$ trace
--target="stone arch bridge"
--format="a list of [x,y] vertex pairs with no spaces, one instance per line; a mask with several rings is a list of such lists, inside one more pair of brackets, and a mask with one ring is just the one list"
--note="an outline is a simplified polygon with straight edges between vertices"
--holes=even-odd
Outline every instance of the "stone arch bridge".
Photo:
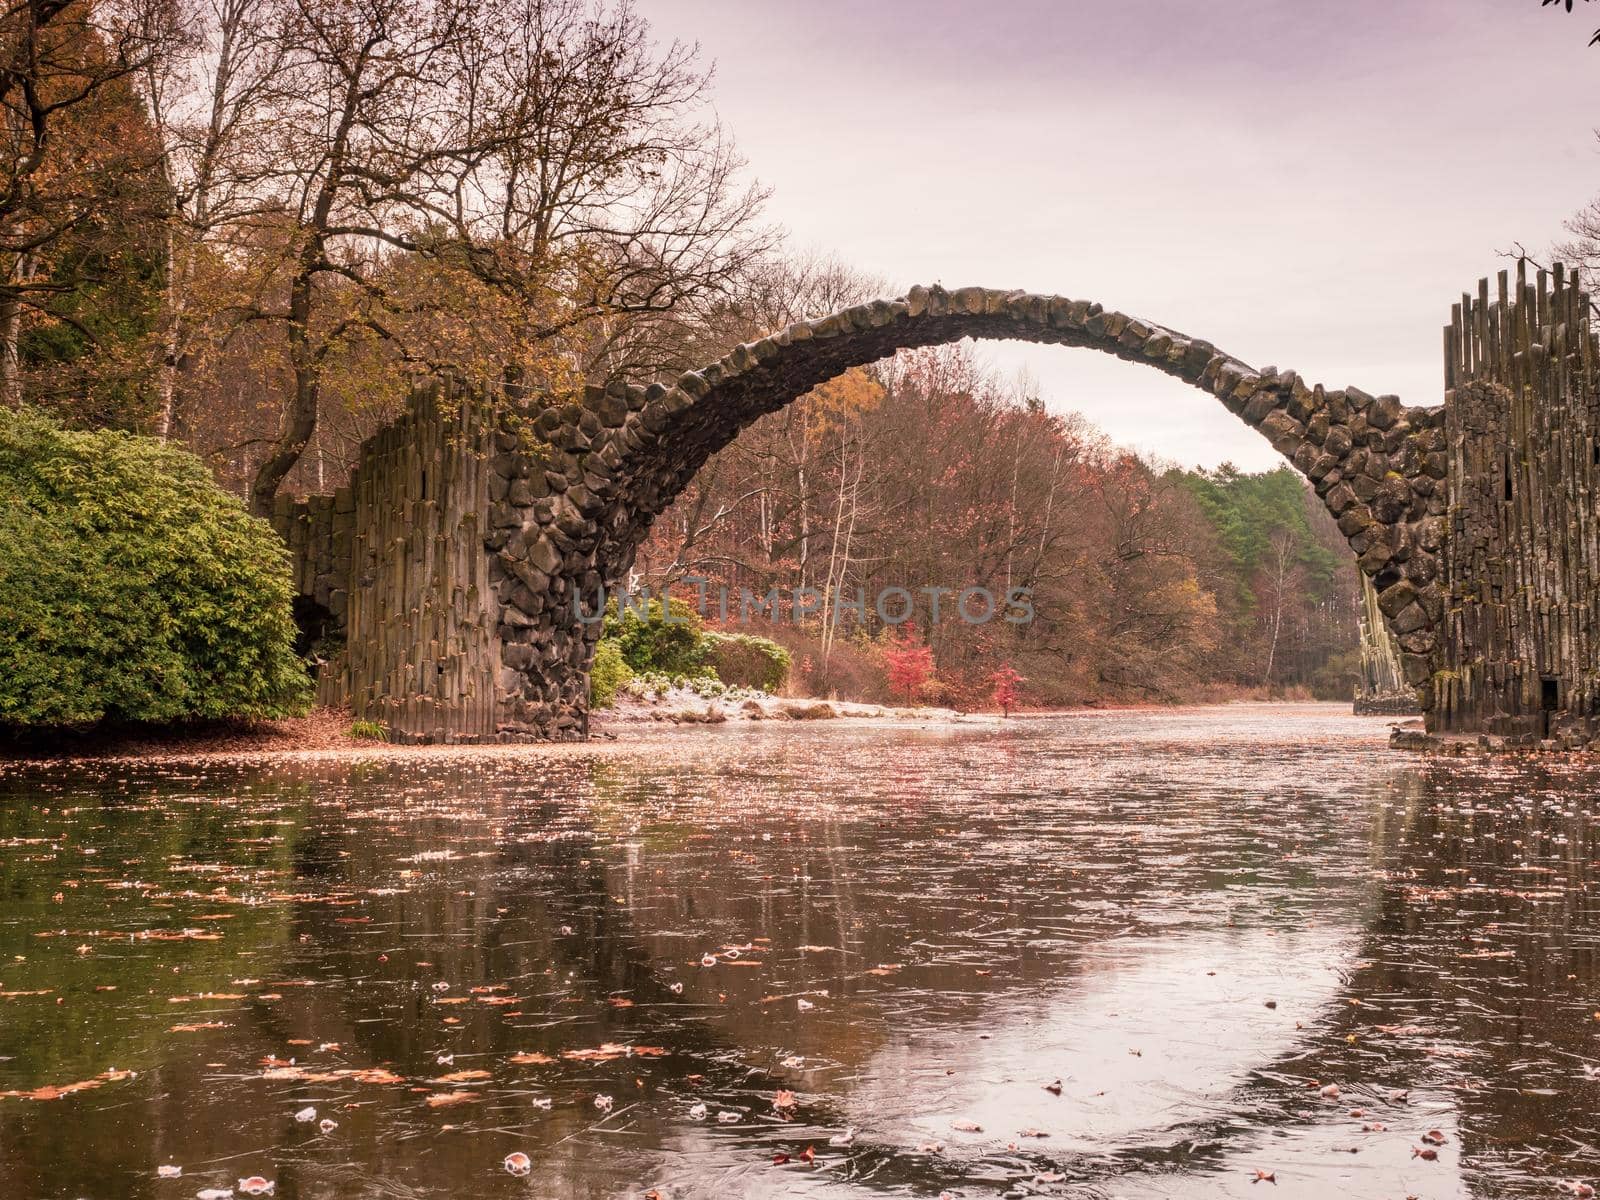
[[623,582],[650,527],[708,459],[753,422],[846,370],[906,349],[978,337],[1091,348],[1169,374],[1207,393],[1266,438],[1312,485],[1345,536],[1399,646],[1402,667],[1433,728],[1579,743],[1597,732],[1600,567],[1594,487],[1600,474],[1600,410],[1588,300],[1557,267],[1551,275],[1519,265],[1514,284],[1503,271],[1492,299],[1487,281],[1456,305],[1446,335],[1446,392],[1442,406],[1406,407],[1397,397],[1309,384],[1292,371],[1253,367],[1200,339],[1086,301],[1007,290],[923,288],[787,327],[666,384],[588,389],[579,400],[494,402],[442,384],[418,394],[400,419],[364,443],[351,483],[332,496],[280,500],[273,521],[292,549],[300,611],[344,632],[344,647],[320,667],[319,695],[387,726],[398,741],[466,741],[581,737],[587,732],[588,670],[599,631],[574,602]]

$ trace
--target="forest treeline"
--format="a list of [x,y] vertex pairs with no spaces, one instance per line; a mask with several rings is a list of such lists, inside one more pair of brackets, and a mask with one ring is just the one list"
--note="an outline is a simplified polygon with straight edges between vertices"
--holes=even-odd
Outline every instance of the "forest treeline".
[[[513,380],[557,397],[582,383],[665,378],[800,317],[824,315],[886,288],[835,263],[789,251],[706,100],[711,74],[692,45],[658,37],[623,0],[19,0],[0,15],[0,96],[8,145],[0,171],[0,402],[46,410],[76,429],[125,429],[191,449],[258,514],[281,492],[329,492],[345,479],[360,441],[393,416],[416,383],[447,371],[492,392]],[[899,632],[932,648],[928,698],[974,703],[1003,665],[1021,674],[1025,702],[1174,700],[1239,688],[1349,695],[1356,639],[1356,578],[1336,531],[1294,473],[1192,472],[1138,458],[961,347],[915,352],[844,376],[753,427],[713,461],[656,527],[636,566],[638,581],[657,586],[699,577],[739,587],[1030,589],[1036,619],[1026,626],[925,616]],[[817,693],[889,698],[881,629],[828,620],[760,629],[789,646],[798,682]]]

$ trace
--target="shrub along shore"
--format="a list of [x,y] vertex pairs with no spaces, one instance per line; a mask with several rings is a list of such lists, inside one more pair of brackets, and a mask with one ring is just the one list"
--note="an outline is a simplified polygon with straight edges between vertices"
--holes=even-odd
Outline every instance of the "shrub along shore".
[[249,515],[239,499],[220,488],[196,456],[152,439],[113,431],[71,432],[39,413],[0,412],[0,670],[0,727],[15,734],[65,728],[291,716],[306,712],[311,692],[305,666],[296,652],[286,551],[267,523]]

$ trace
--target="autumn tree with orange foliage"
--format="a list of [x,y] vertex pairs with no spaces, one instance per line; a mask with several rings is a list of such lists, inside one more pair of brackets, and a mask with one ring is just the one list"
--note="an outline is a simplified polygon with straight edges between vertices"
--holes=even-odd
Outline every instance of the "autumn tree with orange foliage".
[[179,36],[166,8],[48,0],[30,0],[8,6],[0,16],[0,93],[5,151],[0,157],[0,400],[14,408],[25,400],[50,406],[77,423],[131,425],[143,415],[148,364],[147,336],[154,323],[161,263],[159,230],[166,203],[155,140],[135,87],[136,76],[148,63],[171,52]]
[[0,381],[14,404],[31,367],[18,352],[25,310],[60,296],[51,319],[68,326],[90,290],[83,278],[64,279],[47,246],[111,216],[107,200],[138,190],[144,229],[119,218],[120,250],[143,257],[114,271],[124,292],[137,267],[143,281],[137,344],[121,355],[96,339],[95,366],[139,389],[121,411],[94,415],[194,444],[264,512],[292,474],[301,487],[337,483],[359,438],[388,417],[415,381],[450,372],[515,397],[562,396],[582,382],[682,368],[688,349],[735,305],[735,283],[775,242],[760,220],[764,192],[739,180],[742,164],[704,102],[708,74],[693,45],[658,41],[627,0],[225,0],[199,7],[172,0],[128,0],[121,6],[32,0],[9,10],[0,29],[0,97],[11,111],[11,180],[0,179],[0,248],[13,262],[0,302]]

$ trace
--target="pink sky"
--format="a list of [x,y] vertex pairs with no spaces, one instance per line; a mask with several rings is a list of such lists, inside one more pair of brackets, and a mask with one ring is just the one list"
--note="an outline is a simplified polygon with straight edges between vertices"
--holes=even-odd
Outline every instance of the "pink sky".
[[[1096,0],[807,0],[637,0],[659,37],[696,41],[716,65],[715,106],[759,178],[775,190],[770,212],[799,246],[826,250],[903,288],[917,282],[1024,288],[1088,298],[1206,338],[1256,366],[1294,367],[1311,381],[1398,393],[1410,405],[1441,402],[1440,330],[1454,296],[1503,264],[1495,254],[1518,240],[1542,255],[1560,234],[1562,220],[1600,191],[1600,48],[1585,48],[1600,14],[1542,9],[1537,0]],[[1271,447],[1205,396],[1147,370],[1079,350],[1004,344],[986,351],[997,368],[1031,370],[1052,407],[1081,409],[1120,442],[1187,464],[1273,465]]]

